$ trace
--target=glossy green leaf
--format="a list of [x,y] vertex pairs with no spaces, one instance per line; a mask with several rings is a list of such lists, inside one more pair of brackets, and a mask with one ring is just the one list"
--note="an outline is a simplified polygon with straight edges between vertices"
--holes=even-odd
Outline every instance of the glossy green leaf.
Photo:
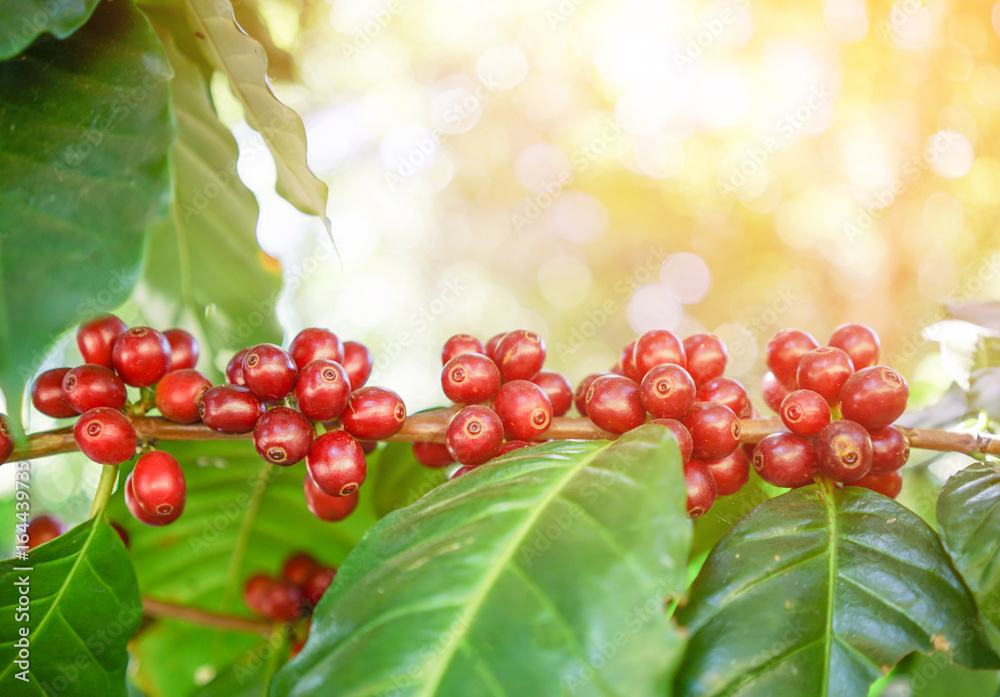
[[[359,508],[343,522],[329,524],[314,517],[305,506],[302,487],[305,470],[303,463],[288,467],[270,466],[259,458],[250,440],[209,441],[160,443],[159,448],[171,452],[183,466],[187,483],[185,511],[177,521],[161,528],[149,527],[135,521],[128,513],[120,492],[112,498],[108,514],[130,534],[130,549],[142,593],[153,598],[233,614],[251,616],[241,599],[244,580],[254,572],[278,573],[285,558],[295,551],[308,551],[321,561],[337,567],[376,519],[367,487],[362,487]],[[172,656],[171,670],[152,675],[142,686],[152,697],[178,697],[188,694],[198,672],[220,673],[251,648],[253,638],[176,623],[176,629],[161,634],[155,643],[138,643],[137,654],[152,662],[164,654]],[[204,646],[199,650],[182,649],[172,653],[169,646],[186,644]]]
[[665,599],[683,588],[691,531],[678,452],[668,430],[651,425],[626,434],[618,441],[560,441],[516,451],[433,490],[419,501],[382,519],[350,555],[315,612],[310,636],[302,653],[274,677],[271,697],[304,697],[330,694],[330,681],[335,681],[337,697],[384,694],[406,697],[477,695],[624,695],[639,697],[668,695],[670,677],[683,643],[664,611]]
[[71,0],[63,2],[54,2],[50,0],[4,0],[3,11],[0,15],[0,60],[6,60],[19,54],[44,32],[61,39],[65,39],[87,22],[99,0]]
[[152,228],[143,276],[151,289],[163,297],[167,306],[185,307],[200,324],[201,332],[212,349],[241,347],[266,342],[280,342],[281,332],[273,311],[282,281],[276,263],[261,252],[256,239],[257,201],[238,177],[236,167],[238,150],[231,132],[217,119],[205,80],[197,66],[175,47],[169,36],[163,41],[175,73],[172,85],[179,132],[171,155],[175,197],[172,216]]
[[887,498],[857,486],[834,490],[809,486],[768,501],[740,521],[714,548],[690,592],[690,601],[678,617],[692,634],[677,683],[678,694],[702,697],[798,695],[853,696],[867,694],[869,686],[908,653],[942,651],[951,661],[974,668],[1000,668],[1000,661],[990,647],[972,597],[956,573],[936,534],[916,514]]
[[994,463],[975,463],[947,479],[938,501],[937,514],[941,538],[956,567],[977,599],[981,613],[996,625],[1000,626],[1000,468]]
[[278,193],[301,211],[321,217],[329,233],[329,222],[326,216],[328,187],[309,170],[306,159],[306,139],[304,127],[298,115],[275,97],[267,81],[267,55],[260,43],[248,35],[235,23],[231,0],[185,0],[190,25],[200,39],[203,53],[215,69],[226,75],[234,94],[242,104],[248,125],[262,135],[276,162]]
[[421,497],[446,481],[445,470],[425,467],[418,463],[412,453],[412,446],[408,443],[389,443],[380,450],[377,459],[369,466],[369,477],[366,481],[366,487],[370,487],[373,502],[376,514],[381,518],[395,510],[410,505]]
[[[105,518],[88,521],[30,552],[26,561],[10,560],[0,563],[0,667],[0,694],[21,697],[68,694],[75,695],[125,696],[126,644],[140,625],[142,606],[136,581],[126,550],[118,535]],[[19,649],[14,643],[24,627],[28,628],[28,666],[14,662]],[[26,621],[16,609],[25,590],[28,604]],[[18,678],[27,667],[27,683]]]
[[209,683],[197,693],[197,697],[267,697],[270,682],[277,669],[288,660],[288,634],[279,629],[252,649],[242,654],[234,664],[225,668]]
[[18,421],[22,389],[57,336],[96,313],[119,306],[128,296],[137,278],[147,226],[166,213],[169,196],[168,152],[175,133],[169,90],[170,67],[160,43],[145,17],[127,0],[100,3],[89,22],[65,41],[43,36],[14,60],[0,62],[0,170],[6,174],[0,179],[0,387],[4,390],[10,416]]

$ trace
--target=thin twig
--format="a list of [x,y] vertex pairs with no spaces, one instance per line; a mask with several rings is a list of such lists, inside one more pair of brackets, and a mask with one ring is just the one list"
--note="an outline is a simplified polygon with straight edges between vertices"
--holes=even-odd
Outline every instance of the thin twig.
[[[1000,455],[1000,438],[987,434],[977,434],[935,429],[898,427],[910,440],[911,447],[937,451],[953,451],[971,455],[981,453]],[[184,441],[250,439],[252,434],[221,434],[202,424],[178,424],[159,417],[136,417],[130,417],[140,440],[157,441]],[[448,423],[454,413],[450,408],[409,416],[401,431],[384,440],[408,442],[421,441],[443,443]],[[14,451],[9,461],[33,459],[77,450],[71,426],[58,429],[31,434],[23,445]],[[587,418],[558,417],[553,419],[550,427],[539,440],[590,439],[615,439],[618,435],[601,430]],[[756,420],[741,421],[742,442],[757,443],[769,434],[783,430],[781,421],[776,418]]]
[[142,597],[143,613],[148,617],[173,619],[192,624],[210,627],[225,630],[268,635],[276,625],[265,620],[259,620],[229,615],[171,603],[146,597]]

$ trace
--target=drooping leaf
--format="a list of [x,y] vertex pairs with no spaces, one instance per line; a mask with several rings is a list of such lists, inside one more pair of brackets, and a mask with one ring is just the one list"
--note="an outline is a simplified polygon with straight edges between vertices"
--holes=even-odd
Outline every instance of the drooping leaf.
[[1000,468],[994,463],[975,463],[947,479],[938,501],[937,514],[941,538],[956,567],[975,596],[984,616],[1000,628]]
[[664,599],[682,589],[692,528],[686,517],[684,488],[678,452],[668,430],[648,425],[616,441],[561,441],[518,450],[439,487],[409,507],[394,512],[379,522],[348,558],[314,615],[310,636],[302,653],[274,676],[271,697],[327,695],[334,679],[338,696],[392,694],[401,697],[443,695],[666,695],[682,641],[664,612]]
[[395,510],[409,505],[447,480],[443,469],[425,468],[415,460],[410,443],[388,443],[380,452],[376,460],[369,468],[369,476],[370,482],[366,479],[366,486],[370,486],[375,512],[380,518]]
[[[249,440],[187,442],[161,442],[158,448],[172,453],[184,468],[187,487],[185,511],[175,523],[159,528],[145,526],[131,518],[119,493],[110,502],[107,515],[125,527],[130,537],[130,549],[143,595],[161,600],[237,615],[251,616],[242,599],[243,582],[254,572],[278,573],[285,558],[295,551],[307,551],[323,562],[337,567],[376,519],[367,485],[361,488],[359,507],[347,520],[334,524],[316,519],[306,508],[302,487],[305,468],[301,463],[288,467],[271,466],[261,460]],[[194,685],[197,671],[223,672],[253,647],[254,636],[210,631],[200,627],[171,623],[172,630],[162,632],[154,643],[138,645],[139,656],[172,655],[171,671],[161,671],[141,686],[153,697],[180,697],[196,693],[186,691]],[[170,647],[187,643],[200,646],[204,641],[204,649],[171,651]]]
[[163,41],[175,73],[172,86],[178,131],[171,158],[175,194],[172,215],[152,228],[143,274],[144,280],[172,306],[186,306],[213,349],[243,347],[265,342],[280,342],[281,334],[273,309],[280,289],[281,276],[276,264],[261,252],[255,235],[258,212],[257,201],[236,174],[237,145],[230,131],[219,121],[212,106],[206,82],[196,65],[176,48],[168,35]]
[[168,151],[175,132],[169,89],[170,67],[160,43],[145,17],[127,0],[100,3],[90,22],[63,41],[43,36],[14,60],[0,62],[0,189],[0,385],[7,399],[9,415],[19,424],[22,388],[57,337],[69,327],[125,301],[136,281],[147,226],[166,213],[169,196]]
[[99,0],[75,0],[71,2],[53,2],[49,0],[5,0],[0,18],[0,60],[6,60],[19,54],[44,32],[61,39],[65,39],[87,22]]
[[[90,520],[28,553],[28,560],[8,560],[0,563],[0,677],[0,694],[22,697],[66,694],[126,697],[125,670],[128,662],[126,644],[141,623],[142,607],[135,576],[127,552],[116,532],[103,517]],[[25,626],[28,631],[28,665],[19,665],[14,661],[19,650],[15,643]],[[15,611],[23,592],[29,601],[23,617]],[[17,678],[25,670],[28,683]]]
[[870,685],[910,652],[943,652],[951,661],[974,668],[998,668],[1000,661],[990,647],[972,597],[956,573],[936,534],[918,516],[890,499],[861,488],[828,489],[808,486],[768,501],[740,521],[714,548],[690,592],[690,601],[678,617],[692,634],[677,683],[678,694],[702,697],[797,695],[853,696],[866,694]]
[[309,170],[306,159],[306,139],[304,127],[298,115],[275,97],[267,81],[267,55],[260,43],[248,35],[235,23],[231,0],[185,0],[190,25],[200,41],[204,55],[215,68],[227,76],[234,94],[242,104],[248,125],[261,134],[274,158],[277,171],[277,192],[304,213],[319,216],[329,231],[329,222],[326,216],[328,187]]

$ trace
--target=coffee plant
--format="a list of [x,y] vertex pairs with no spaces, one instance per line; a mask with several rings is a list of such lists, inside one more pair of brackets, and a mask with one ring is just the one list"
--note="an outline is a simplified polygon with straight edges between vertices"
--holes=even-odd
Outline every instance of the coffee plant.
[[[320,326],[283,336],[272,308],[281,275],[253,238],[258,204],[236,173],[237,143],[221,118],[214,82],[223,81],[275,159],[277,193],[301,211],[326,221],[327,188],[307,167],[303,122],[269,91],[267,58],[283,60],[253,6],[221,0],[20,0],[0,12],[0,381],[8,411],[0,420],[0,464],[13,480],[14,558],[0,563],[0,695],[180,697],[615,696],[741,697],[924,694],[995,695],[1000,656],[1000,439],[991,435],[997,397],[991,307],[971,306],[967,318],[983,324],[973,380],[938,406],[909,412],[910,386],[900,371],[884,362],[877,330],[856,322],[840,326],[824,343],[799,328],[779,330],[766,343],[767,374],[752,389],[725,374],[730,351],[718,335],[653,329],[630,341],[607,372],[571,377],[546,368],[546,339],[534,331],[502,326],[494,337],[458,334],[445,341],[437,373],[449,404],[412,414],[391,385],[370,384],[376,358],[366,345]],[[101,468],[88,519],[74,527],[32,506],[32,473],[48,464],[37,459],[77,451]],[[975,458],[938,488],[919,476],[938,452]],[[891,692],[896,675],[940,691]],[[176,321],[155,327],[156,304],[174,305]],[[25,429],[38,414],[57,422],[55,429]]]

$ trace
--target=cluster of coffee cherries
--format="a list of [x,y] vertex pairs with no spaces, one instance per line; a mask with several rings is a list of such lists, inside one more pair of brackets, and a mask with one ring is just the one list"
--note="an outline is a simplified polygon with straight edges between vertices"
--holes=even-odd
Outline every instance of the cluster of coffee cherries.
[[[371,372],[374,357],[363,344],[342,341],[327,329],[308,328],[297,334],[287,351],[268,343],[239,351],[226,366],[226,384],[215,386],[195,368],[200,352],[196,338],[180,328],[161,332],[148,327],[127,327],[117,316],[104,314],[80,326],[76,340],[85,364],[72,368],[59,368],[43,372],[32,385],[31,400],[37,410],[54,418],[78,417],[73,431],[76,444],[89,459],[104,465],[117,465],[133,458],[140,443],[128,414],[145,413],[154,406],[166,420],[185,424],[200,422],[222,434],[252,433],[256,450],[265,461],[287,467],[305,459],[304,497],[310,510],[322,520],[342,520],[357,507],[357,490],[366,476],[365,452],[377,441],[398,432],[406,418],[405,406],[397,393],[381,388],[364,386]],[[187,490],[183,470],[170,453],[144,448],[124,485],[125,502],[134,517],[144,523],[156,526],[170,524],[182,514]],[[141,389],[139,399],[130,403],[126,385]],[[322,424],[337,420],[343,430],[326,431]]]
[[773,433],[765,438],[753,450],[753,466],[763,480],[781,487],[799,487],[813,482],[816,476],[822,475],[839,484],[862,486],[894,498],[901,492],[902,480],[901,469],[909,457],[910,446],[906,436],[892,424],[904,413],[909,395],[908,385],[902,375],[892,368],[877,364],[881,342],[873,329],[859,324],[846,324],[837,328],[824,348],[809,333],[795,329],[784,330],[773,337],[767,346],[766,357],[770,372],[763,377],[762,387],[765,400],[770,408],[779,414],[789,433]]
[[753,416],[746,390],[739,382],[722,376],[727,362],[726,348],[716,335],[696,334],[683,341],[667,330],[649,331],[622,349],[621,361],[608,372],[589,375],[575,389],[562,374],[542,370],[546,356],[545,343],[535,332],[518,330],[495,336],[485,344],[467,334],[452,336],[443,347],[441,384],[446,396],[460,408],[451,419],[443,444],[414,443],[415,459],[429,467],[443,467],[457,461],[461,466],[452,476],[457,476],[511,450],[530,446],[544,437],[553,417],[564,416],[572,406],[606,432],[620,435],[651,420],[672,430],[681,449],[688,491],[688,511],[694,518],[710,509],[716,497],[736,493],[749,479],[749,461],[740,449],[739,419]]
[[[62,535],[67,529],[66,524],[57,516],[50,514],[42,514],[31,519],[26,528],[23,541],[26,545],[29,551]],[[118,534],[125,546],[129,547],[129,536],[123,527],[112,520],[111,525]]]
[[295,552],[286,559],[279,574],[274,576],[261,572],[254,573],[245,580],[243,594],[244,602],[252,612],[277,622],[291,622],[309,615],[331,584],[336,574],[336,568],[322,564],[306,552]]

